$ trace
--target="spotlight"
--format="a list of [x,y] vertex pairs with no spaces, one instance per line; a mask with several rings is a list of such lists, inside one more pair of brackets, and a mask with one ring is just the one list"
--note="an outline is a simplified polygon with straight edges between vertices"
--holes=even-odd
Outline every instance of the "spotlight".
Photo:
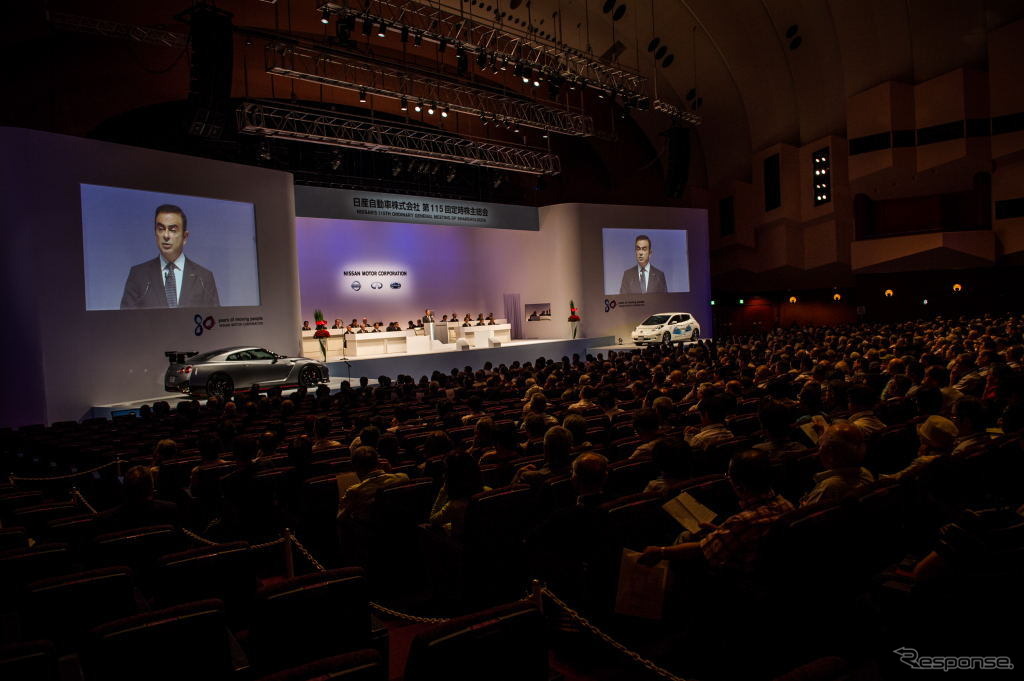
[[519,128],[518,124],[514,124],[513,132],[517,134],[521,132],[520,128]]
[[400,39],[402,43],[408,43],[409,33],[409,26],[402,26],[400,33]]
[[952,286],[952,291],[955,293],[959,293],[963,290],[963,286],[961,284],[957,283]]
[[359,99],[360,103],[365,103],[367,100],[367,92],[366,88],[361,88],[359,91]]
[[387,24],[382,21],[379,23],[377,31],[377,36],[381,38],[386,37],[387,29]]
[[401,111],[407,111],[408,109],[408,98],[403,96],[400,100],[400,107]]
[[321,20],[320,18],[321,23],[325,25],[329,23],[329,12],[325,9],[323,9],[321,15]]
[[269,145],[265,140],[260,142],[257,153],[259,159],[261,160],[268,161],[272,159],[272,156]]
[[422,111],[422,107],[421,103],[416,103],[414,106],[414,110],[416,113],[420,113]]
[[415,48],[421,46],[422,42],[422,34],[417,32],[414,36],[414,40],[413,44]]
[[540,83],[541,82],[537,79],[534,79],[532,82],[533,87],[539,87]]
[[884,292],[884,296],[888,298],[890,298],[894,296],[894,291],[891,289],[886,289]]
[[434,104],[432,103],[427,105],[427,114],[432,116],[435,112]]
[[508,63],[508,59],[506,58],[502,58],[499,64],[499,67],[501,71],[507,70]]
[[336,170],[340,167],[341,163],[341,157],[339,152],[335,151],[332,156],[332,158],[329,165],[332,170]]
[[449,115],[449,109],[446,105],[445,108],[442,109],[441,113],[441,117],[446,119]]
[[835,302],[839,302],[843,299],[842,298],[841,294],[837,292],[833,296],[833,301]]
[[455,179],[456,175],[456,171],[454,167],[449,167],[446,173],[446,179],[445,177],[447,183],[451,183]]
[[798,298],[795,296],[790,296],[788,300],[789,304],[794,304],[798,302]]
[[365,17],[363,22],[362,33],[367,36],[371,35],[373,28],[373,22],[369,17]]

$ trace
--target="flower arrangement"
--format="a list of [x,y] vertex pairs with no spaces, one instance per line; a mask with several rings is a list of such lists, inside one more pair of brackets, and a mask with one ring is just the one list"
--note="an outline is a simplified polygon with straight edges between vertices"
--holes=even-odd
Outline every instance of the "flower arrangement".
[[323,312],[319,309],[314,309],[314,316],[316,329],[313,336],[314,338],[318,339],[322,355],[326,362],[327,356],[326,339],[330,337],[331,335],[327,327],[327,323],[324,318]]
[[579,323],[581,320],[577,309],[573,300],[570,300],[570,314],[567,321],[570,322],[572,330],[572,338],[575,339],[578,332]]

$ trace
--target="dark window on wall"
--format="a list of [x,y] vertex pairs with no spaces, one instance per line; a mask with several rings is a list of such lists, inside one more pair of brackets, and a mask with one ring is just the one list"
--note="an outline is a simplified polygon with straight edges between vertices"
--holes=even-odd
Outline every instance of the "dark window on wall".
[[831,202],[830,148],[826,147],[815,151],[812,155],[813,181],[814,199],[813,206],[819,206]]
[[775,154],[766,158],[763,163],[764,189],[765,212],[775,210],[781,206],[781,188],[780,165],[780,158],[778,154]]
[[724,237],[735,234],[735,208],[734,197],[730,196],[719,200],[719,224],[720,236]]

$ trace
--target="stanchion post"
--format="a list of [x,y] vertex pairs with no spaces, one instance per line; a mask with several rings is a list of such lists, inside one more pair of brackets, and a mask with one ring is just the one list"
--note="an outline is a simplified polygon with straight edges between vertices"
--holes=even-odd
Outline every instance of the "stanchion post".
[[541,581],[535,578],[536,579],[531,580],[531,596],[534,603],[540,612],[543,613],[543,587]]
[[294,537],[290,528],[284,528],[283,533],[284,542],[283,543],[283,555],[285,566],[285,573],[289,579],[295,576],[293,545]]

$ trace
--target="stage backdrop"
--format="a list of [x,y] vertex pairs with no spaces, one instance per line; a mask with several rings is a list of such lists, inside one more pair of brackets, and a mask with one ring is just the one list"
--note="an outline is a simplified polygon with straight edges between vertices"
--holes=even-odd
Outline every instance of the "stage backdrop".
[[[297,188],[297,209],[320,217],[297,217],[296,228],[303,319],[312,319],[312,311],[319,307],[330,320],[367,317],[371,321],[399,321],[404,327],[432,307],[438,320],[444,314],[504,313],[503,293],[519,293],[523,302],[551,302],[551,323],[526,325],[532,338],[570,338],[569,301],[575,301],[582,317],[581,333],[590,337],[613,335],[628,341],[630,330],[651,312],[686,311],[696,315],[705,335],[711,334],[710,294],[706,211],[694,209],[568,204],[540,208],[538,229],[528,225],[517,230],[514,223],[494,228],[361,221],[349,219],[348,192],[318,188],[314,207],[302,199],[305,188]],[[668,266],[677,282],[684,282],[689,292],[639,295],[605,295],[602,236],[606,228],[642,230],[658,245],[650,261],[660,268]],[[615,259],[618,280],[631,255],[627,253],[621,266]],[[338,218],[330,218],[334,205]]]
[[[0,165],[0,198],[4,206],[4,246],[0,260],[0,293],[5,301],[3,355],[9,361],[0,403],[0,426],[83,418],[92,405],[164,396],[165,350],[208,350],[236,344],[260,344],[283,354],[300,351],[292,176],[286,173],[34,131],[0,127],[0,148],[5,149]],[[255,218],[256,242],[247,236],[245,266],[254,277],[258,257],[259,287],[220,267],[222,261],[212,249],[199,261],[228,289],[220,302],[228,307],[87,311],[86,264],[83,240],[82,184],[151,192],[147,197],[179,196],[232,201],[248,209],[250,230]],[[113,265],[94,252],[89,261],[94,282],[109,279],[113,288],[96,298],[99,307],[117,304],[131,258]],[[109,224],[110,229],[121,228],[145,235],[151,249],[133,257],[150,258],[157,256],[151,213],[142,224]],[[216,222],[203,222],[202,231],[217,230]],[[102,229],[91,234],[106,238],[111,231]],[[198,245],[190,239],[185,254]]]

